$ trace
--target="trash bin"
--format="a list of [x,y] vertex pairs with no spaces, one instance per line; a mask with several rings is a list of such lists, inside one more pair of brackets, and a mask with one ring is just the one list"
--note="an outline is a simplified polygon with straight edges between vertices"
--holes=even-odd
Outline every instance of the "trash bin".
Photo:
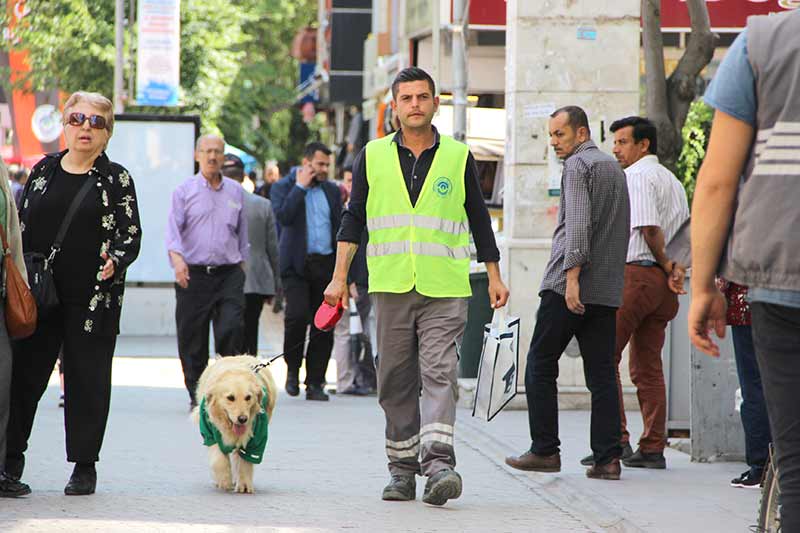
[[472,294],[469,300],[467,320],[465,331],[459,353],[460,357],[458,368],[459,377],[466,378],[477,378],[478,370],[483,343],[484,325],[491,322],[494,310],[490,307],[488,292],[488,276],[486,272],[476,272],[469,275]]

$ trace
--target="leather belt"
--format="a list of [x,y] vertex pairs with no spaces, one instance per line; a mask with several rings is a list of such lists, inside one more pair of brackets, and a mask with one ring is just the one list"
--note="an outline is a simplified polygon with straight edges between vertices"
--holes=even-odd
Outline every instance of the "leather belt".
[[208,275],[212,275],[224,273],[229,271],[233,268],[238,266],[238,264],[227,264],[223,265],[189,265],[189,270],[193,271],[191,270],[203,272]]
[[649,260],[641,260],[637,261],[632,261],[627,263],[627,265],[639,266],[646,267],[658,267],[660,266],[657,262]]

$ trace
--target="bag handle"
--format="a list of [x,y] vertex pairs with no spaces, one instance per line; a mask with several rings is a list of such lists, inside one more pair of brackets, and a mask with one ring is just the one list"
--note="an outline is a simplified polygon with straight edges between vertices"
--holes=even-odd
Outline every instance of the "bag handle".
[[95,181],[90,171],[88,179],[85,182],[72,201],[59,229],[52,246],[50,255],[47,260],[51,266],[56,255],[60,250],[67,231],[73,219],[83,200],[88,193]]
[[505,306],[504,307],[496,308],[494,311],[491,325],[490,330],[492,336],[496,337],[508,330],[507,323],[507,314]]

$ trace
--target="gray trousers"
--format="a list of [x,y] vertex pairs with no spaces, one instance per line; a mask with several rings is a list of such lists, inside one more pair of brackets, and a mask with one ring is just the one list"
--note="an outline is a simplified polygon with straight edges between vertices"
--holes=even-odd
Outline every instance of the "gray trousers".
[[389,471],[393,474],[418,474],[430,476],[443,469],[456,467],[453,440],[457,393],[457,359],[456,342],[460,342],[466,325],[467,303],[466,298],[432,298],[424,296],[413,290],[405,294],[373,293],[376,310],[378,357],[377,372],[378,398],[386,418],[386,451],[389,462]]
[[4,471],[7,445],[7,427],[10,411],[11,384],[12,374],[12,362],[13,358],[6,326],[5,319],[4,302],[0,297],[0,472]]

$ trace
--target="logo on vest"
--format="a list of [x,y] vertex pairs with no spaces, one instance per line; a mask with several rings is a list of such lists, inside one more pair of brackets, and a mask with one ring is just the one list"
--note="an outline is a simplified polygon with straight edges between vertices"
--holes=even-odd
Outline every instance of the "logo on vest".
[[452,184],[450,180],[446,177],[439,177],[434,184],[434,189],[437,194],[442,198],[447,197],[451,193],[452,189]]

